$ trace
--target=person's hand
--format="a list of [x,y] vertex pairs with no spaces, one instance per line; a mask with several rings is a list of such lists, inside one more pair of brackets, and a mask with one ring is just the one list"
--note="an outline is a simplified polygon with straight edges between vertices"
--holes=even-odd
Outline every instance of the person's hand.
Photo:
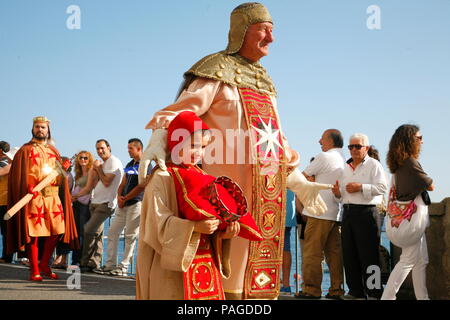
[[223,239],[230,239],[238,235],[240,231],[240,226],[239,222],[235,221],[233,222],[227,226],[226,230],[225,230],[220,233],[220,237]]
[[152,160],[156,161],[159,166],[163,171],[167,170],[165,163],[166,158],[168,153],[167,148],[167,136],[168,134],[166,129],[157,129],[154,130],[147,146],[143,153],[139,166],[139,172],[138,179],[140,184],[144,183],[150,163]]
[[338,198],[342,197],[341,196],[340,189],[339,180],[338,182],[337,180],[335,185],[333,185],[332,191],[334,195]]
[[196,232],[206,234],[210,234],[214,233],[217,229],[220,223],[220,220],[216,219],[207,219],[198,221],[195,222],[194,231]]
[[95,160],[93,163],[93,169],[98,170],[99,167],[101,167],[101,162],[99,160]]
[[125,197],[123,196],[119,196],[118,199],[118,206],[119,208],[123,208],[125,205]]
[[302,218],[303,223],[307,223],[308,218],[309,217],[303,214],[300,214],[301,220]]
[[72,195],[71,197],[71,201],[74,202],[76,202],[78,200],[79,196],[77,195]]
[[355,183],[351,182],[353,183],[348,183],[346,186],[346,191],[350,193],[354,193],[359,192],[362,190],[362,184],[358,183]]

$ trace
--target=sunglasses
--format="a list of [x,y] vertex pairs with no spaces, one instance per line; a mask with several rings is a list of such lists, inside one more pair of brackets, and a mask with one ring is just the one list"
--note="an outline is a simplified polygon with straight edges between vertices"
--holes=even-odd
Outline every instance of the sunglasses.
[[423,136],[415,136],[418,140],[422,141],[423,140]]
[[88,157],[86,156],[81,156],[80,155],[79,160],[88,160]]
[[365,146],[358,144],[350,144],[352,145],[348,145],[348,149],[351,150],[355,148],[358,150],[359,150]]

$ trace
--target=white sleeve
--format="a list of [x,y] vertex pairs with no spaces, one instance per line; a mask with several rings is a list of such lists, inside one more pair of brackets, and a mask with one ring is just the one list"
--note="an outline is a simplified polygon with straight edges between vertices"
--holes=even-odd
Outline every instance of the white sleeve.
[[314,159],[305,169],[304,172],[309,176],[314,176],[320,173],[322,173],[325,168],[326,164],[325,158],[323,153],[319,153]]
[[362,184],[362,191],[364,199],[370,199],[376,196],[380,195],[384,195],[387,191],[387,187],[386,176],[383,168],[381,164],[377,162],[373,169],[371,170],[372,182],[371,184]]
[[108,173],[112,173],[115,175],[121,174],[120,173],[121,169],[124,169],[120,160],[114,157],[114,158],[110,159],[113,161],[109,161],[107,165],[103,168],[103,172],[106,174]]

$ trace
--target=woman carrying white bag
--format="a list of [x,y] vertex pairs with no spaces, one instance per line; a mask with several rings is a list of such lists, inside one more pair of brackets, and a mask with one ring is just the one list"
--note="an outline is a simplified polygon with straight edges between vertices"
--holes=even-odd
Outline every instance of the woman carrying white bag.
[[418,160],[423,141],[418,126],[406,124],[398,127],[391,139],[387,159],[387,163],[392,175],[392,180],[389,198],[386,230],[389,240],[395,245],[403,249],[400,259],[391,273],[381,299],[386,300],[395,300],[397,292],[411,270],[415,295],[418,300],[429,300],[426,284],[426,267],[428,263],[428,254],[425,233],[425,229],[429,226],[428,207],[430,203],[427,191],[434,191],[433,181],[423,170]]

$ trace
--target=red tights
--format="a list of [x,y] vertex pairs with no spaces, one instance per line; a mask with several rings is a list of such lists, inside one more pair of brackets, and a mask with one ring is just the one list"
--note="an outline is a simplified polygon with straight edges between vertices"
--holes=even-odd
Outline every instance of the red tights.
[[49,261],[58,241],[59,235],[52,235],[54,236],[45,237],[44,249],[42,254],[40,263],[38,263],[38,237],[31,237],[31,240],[29,244],[27,244],[27,248],[30,265],[30,269],[31,275],[39,275],[40,271],[46,273],[52,272],[49,266]]

